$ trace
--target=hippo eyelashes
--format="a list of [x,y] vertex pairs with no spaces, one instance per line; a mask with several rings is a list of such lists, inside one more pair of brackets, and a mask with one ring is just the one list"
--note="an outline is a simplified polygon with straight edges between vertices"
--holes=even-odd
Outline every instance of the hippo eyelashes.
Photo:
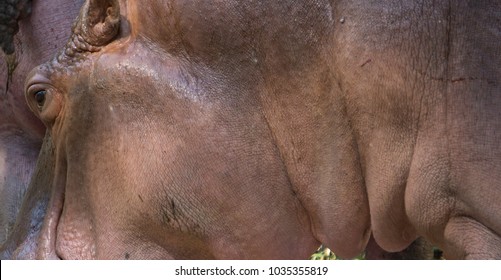
[[36,92],[35,92],[34,96],[35,100],[37,103],[39,109],[42,109],[45,102],[45,100],[47,92],[46,90],[40,90]]

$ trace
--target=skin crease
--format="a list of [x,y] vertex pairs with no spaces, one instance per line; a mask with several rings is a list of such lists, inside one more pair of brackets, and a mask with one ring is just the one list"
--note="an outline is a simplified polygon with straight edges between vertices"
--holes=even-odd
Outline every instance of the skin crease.
[[[38,221],[38,229],[28,233],[21,222],[15,229],[25,238],[11,237],[4,248],[1,257],[78,258],[116,259],[125,258],[306,258],[321,241],[342,257],[350,258],[365,248],[372,231],[376,243],[387,251],[400,251],[421,235],[443,249],[446,258],[501,259],[500,177],[501,171],[501,111],[499,55],[498,1],[466,3],[427,1],[319,1],[284,3],[223,1],[216,6],[195,1],[151,1],[147,7],[134,1],[120,2],[121,22],[117,37],[108,27],[114,25],[113,9],[97,5],[90,22],[105,23],[96,27],[81,20],[67,48],[54,60],[35,69],[27,78],[26,97],[31,108],[49,128],[38,166],[51,172],[34,175],[28,197],[48,201],[43,214],[33,210],[32,204],[24,204],[19,218]],[[33,95],[41,88],[47,91],[46,103],[39,110]],[[100,45],[85,43],[84,32]],[[79,18],[86,19],[86,8]],[[35,195],[36,185],[43,191]]]
[[[12,228],[33,172],[45,132],[45,127],[32,113],[26,103],[24,95],[24,81],[26,76],[33,67],[53,57],[60,48],[64,46],[71,31],[71,25],[78,12],[82,1],[74,1],[50,0],[41,5],[39,1],[35,1],[31,7],[31,12],[18,21],[19,29],[18,33],[14,36],[15,53],[9,58],[0,50],[0,230],[0,243],[4,242],[9,232]],[[9,80],[7,59],[13,59],[11,66],[16,66]]]

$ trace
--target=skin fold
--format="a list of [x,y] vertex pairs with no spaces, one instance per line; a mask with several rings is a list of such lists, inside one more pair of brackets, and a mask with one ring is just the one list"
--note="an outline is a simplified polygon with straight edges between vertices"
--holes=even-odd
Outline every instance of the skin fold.
[[31,70],[24,85],[27,104],[48,129],[17,223],[0,254],[4,258],[77,259],[169,259],[174,258],[261,259],[306,258],[321,242],[343,258],[353,258],[368,245],[392,252],[402,251],[420,236],[443,249],[445,258],[501,259],[501,129],[500,62],[501,32],[499,25],[501,4],[496,1],[301,1],[223,1],[219,2],[155,0],[145,5],[137,1],[88,1],[84,3],[67,45],[53,59]]

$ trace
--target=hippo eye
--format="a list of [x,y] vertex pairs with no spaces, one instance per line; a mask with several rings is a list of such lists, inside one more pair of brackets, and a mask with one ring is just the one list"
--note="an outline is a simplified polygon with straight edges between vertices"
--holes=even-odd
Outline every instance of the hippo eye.
[[47,91],[45,90],[40,90],[36,92],[35,92],[34,96],[35,100],[36,101],[39,108],[42,108],[45,103]]
[[51,127],[59,115],[61,111],[63,99],[61,92],[53,85],[51,80],[36,72],[37,68],[35,68],[34,73],[29,76],[25,84],[25,98],[28,106],[31,110],[47,127]]

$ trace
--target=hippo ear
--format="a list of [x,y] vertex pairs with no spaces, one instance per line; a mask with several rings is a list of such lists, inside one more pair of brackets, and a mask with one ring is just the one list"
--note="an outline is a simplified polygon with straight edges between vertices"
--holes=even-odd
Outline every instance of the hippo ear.
[[80,19],[78,23],[82,38],[87,43],[93,46],[103,46],[107,44],[115,37],[118,32],[120,23],[120,7],[118,0],[87,0],[81,10]]

